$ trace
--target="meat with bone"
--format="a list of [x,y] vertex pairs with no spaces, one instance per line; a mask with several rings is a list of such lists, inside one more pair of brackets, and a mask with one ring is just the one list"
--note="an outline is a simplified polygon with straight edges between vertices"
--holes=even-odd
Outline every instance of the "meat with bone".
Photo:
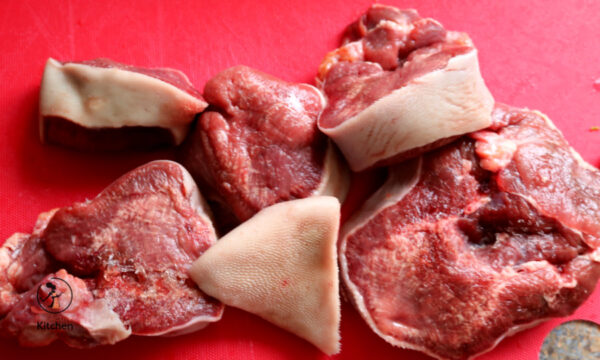
[[591,294],[600,275],[600,226],[597,221],[600,214],[600,172],[583,161],[546,116],[536,111],[523,110],[497,105],[493,113],[491,127],[391,169],[388,180],[343,227],[341,233],[340,258],[342,277],[354,303],[370,327],[385,340],[395,345],[418,350],[441,359],[467,359],[489,350],[505,337],[545,319],[570,314]]
[[333,195],[343,200],[349,187],[347,171],[333,146],[317,128],[317,119],[324,106],[324,100],[318,89],[306,84],[293,84],[244,66],[236,66],[220,73],[206,83],[204,94],[211,107],[201,115],[195,128],[182,146],[179,157],[190,172],[208,196],[223,213],[235,218],[234,223],[246,220],[263,208],[282,201],[302,198],[313,195]]
[[[9,309],[0,315],[0,335],[18,338],[22,345],[45,345],[56,338],[62,339],[71,346],[84,347],[115,342],[129,335],[175,335],[193,331],[220,319],[223,309],[223,304],[200,291],[188,275],[188,270],[194,260],[216,242],[216,236],[204,201],[190,175],[181,165],[168,161],[155,161],[140,167],[122,176],[92,200],[56,210],[41,218],[32,235],[19,235],[10,239],[0,250],[0,274],[10,282],[10,286],[2,290],[2,309]],[[44,320],[44,311],[36,306],[30,306],[35,300],[36,290],[45,283],[44,276],[54,273],[73,287],[73,306],[61,313],[61,317],[73,325],[73,329],[51,334],[36,327],[38,321]],[[22,248],[35,255],[34,259],[24,257]]]
[[337,353],[339,349],[340,304],[336,246],[340,217],[340,204],[336,198],[329,196],[314,196],[308,198],[284,202],[267,207],[223,237],[194,263],[190,271],[192,277],[202,290],[227,304],[253,313],[311,342],[327,354]]
[[328,103],[319,120],[319,128],[337,143],[353,171],[360,171],[372,167],[396,163],[447,143],[459,136],[489,126],[493,100],[480,74],[476,49],[467,34],[445,30],[437,21],[427,18],[421,18],[415,10],[400,10],[387,6],[375,4],[356,22],[349,27],[344,38],[344,45],[327,55],[320,67],[319,78],[320,86],[327,97]]
[[40,91],[40,116],[39,123],[41,140],[45,143],[62,145],[85,150],[108,150],[143,149],[166,145],[180,144],[186,135],[195,115],[205,109],[207,105],[199,92],[193,88],[187,77],[181,71],[170,69],[148,69],[125,65],[106,59],[98,59],[82,62],[59,62],[50,58],[46,65]]

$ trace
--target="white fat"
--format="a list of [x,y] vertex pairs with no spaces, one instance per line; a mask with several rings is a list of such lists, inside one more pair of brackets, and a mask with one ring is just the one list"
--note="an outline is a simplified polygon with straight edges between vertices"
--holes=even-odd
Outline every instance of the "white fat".
[[340,148],[354,171],[361,171],[382,160],[412,149],[427,145],[438,140],[471,132],[488,127],[491,123],[491,114],[494,101],[480,74],[476,49],[465,54],[451,58],[445,68],[428,73],[414,80],[405,86],[378,100],[354,117],[333,128],[321,128],[321,130],[333,139]]
[[514,154],[517,150],[517,143],[509,139],[503,137],[494,132],[483,130],[470,135],[476,139],[476,152],[480,159],[480,166],[485,169],[492,172],[498,172],[507,166],[512,160]]
[[[89,65],[72,63],[63,64],[50,58],[46,65],[40,91],[40,117],[52,116],[64,118],[87,128],[117,128],[125,126],[135,126],[158,127],[170,129],[178,145],[183,140],[195,115],[206,107],[205,102],[170,84],[147,75],[116,68],[102,68]],[[40,131],[43,138],[43,121],[40,121]]]
[[117,314],[110,308],[108,303],[102,299],[98,299],[93,301],[87,308],[85,308],[80,320],[80,325],[86,329],[94,339],[101,343],[113,344],[126,338],[131,334],[131,329],[127,329]]
[[589,258],[591,260],[595,262],[600,263],[600,247],[590,253]]
[[191,320],[181,325],[175,326],[161,332],[152,333],[148,334],[140,334],[146,336],[178,336],[187,334],[195,332],[200,330],[206,327],[209,323],[218,321],[221,319],[223,312],[221,311],[215,316],[200,316],[192,318]]

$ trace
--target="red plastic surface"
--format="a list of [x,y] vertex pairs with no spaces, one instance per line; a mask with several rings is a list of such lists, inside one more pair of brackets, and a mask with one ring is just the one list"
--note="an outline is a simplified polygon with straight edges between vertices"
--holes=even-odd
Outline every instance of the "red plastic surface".
[[[78,153],[60,148],[40,145],[37,135],[36,120],[39,84],[46,59],[81,60],[97,57],[108,57],[121,62],[150,67],[170,67],[183,70],[200,91],[208,78],[234,64],[246,64],[291,81],[312,82],[321,58],[337,45],[343,29],[368,7],[373,1],[344,0],[194,1],[88,1],[46,0],[42,1],[2,0],[0,4],[0,166],[0,239],[5,239],[14,232],[31,230],[38,213],[92,197],[121,174],[151,159],[172,157],[172,151],[113,155]],[[486,82],[498,101],[542,110],[550,116],[575,148],[593,165],[600,165],[600,132],[590,131],[591,126],[600,126],[600,93],[594,89],[594,82],[600,75],[600,2],[577,0],[551,2],[540,0],[402,1],[385,2],[400,7],[415,7],[422,15],[436,18],[449,29],[468,31],[479,49],[481,67]],[[71,349],[58,342],[46,348],[30,349],[19,348],[14,341],[0,340],[0,358],[5,359],[43,358],[128,359],[316,359],[328,358],[309,344],[247,313],[228,307],[222,321],[193,334],[172,338],[133,337],[119,344],[84,351]],[[334,359],[429,359],[422,354],[392,347],[372,333],[350,305],[344,304],[342,314],[342,352]],[[535,360],[546,333],[566,319],[556,319],[503,341],[497,348],[479,359]],[[571,317],[600,321],[600,289]]]

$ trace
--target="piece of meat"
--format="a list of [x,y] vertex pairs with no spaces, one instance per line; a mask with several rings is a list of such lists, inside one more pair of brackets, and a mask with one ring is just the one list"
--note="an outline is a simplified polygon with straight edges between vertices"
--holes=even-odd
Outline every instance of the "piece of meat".
[[336,198],[329,196],[315,196],[308,198],[279,203],[264,209],[222,238],[193,264],[189,273],[202,290],[227,304],[255,314],[311,342],[325,353],[330,355],[338,352],[340,348],[339,342],[340,304],[336,245],[340,218],[340,204]]
[[23,293],[30,289],[49,273],[57,269],[56,261],[49,256],[44,249],[40,234],[44,229],[56,210],[53,210],[40,214],[34,227],[32,234],[16,233],[6,240],[0,248],[0,320],[6,315],[21,298]]
[[77,149],[86,150],[114,151],[128,149],[147,149],[167,145],[178,145],[183,141],[196,114],[204,110],[207,105],[199,92],[193,88],[187,77],[181,71],[170,69],[146,69],[122,64],[106,59],[98,59],[81,62],[67,62],[61,63],[51,58],[46,62],[40,93],[39,126],[42,143],[63,145]]
[[[189,268],[194,260],[216,242],[216,237],[206,205],[189,173],[179,164],[169,161],[153,161],[122,176],[92,200],[55,210],[47,216],[42,216],[32,235],[18,235],[2,247],[0,251],[9,260],[0,262],[0,274],[6,274],[12,287],[5,303],[3,294],[1,308],[7,310],[3,320],[0,315],[0,334],[18,337],[21,344],[30,346],[45,345],[59,337],[71,346],[83,347],[113,343],[126,337],[123,331],[137,335],[174,335],[195,331],[221,318],[223,304],[200,291],[188,275]],[[57,273],[73,287],[74,305],[60,314],[61,318],[75,326],[51,336],[32,325],[47,318],[39,307],[32,306],[40,279],[60,268],[66,268]],[[34,257],[25,256],[29,247]],[[116,320],[110,320],[113,312]]]
[[[99,344],[113,344],[128,337],[131,333],[131,328],[127,328],[119,317],[105,300],[96,298],[84,280],[70,275],[64,269],[54,273],[48,274],[44,279],[23,294],[22,299],[0,324],[0,335],[6,337],[16,337],[22,346],[46,346],[59,338],[70,346],[80,348],[85,348]],[[59,296],[57,303],[64,301],[60,306],[67,309],[62,312],[53,313],[43,310],[39,302],[40,295],[49,295],[42,292],[44,285],[50,282],[56,285]],[[65,281],[52,281],[57,278]]]
[[220,219],[233,218],[230,223],[235,224],[248,219],[263,208],[279,202],[315,195],[332,195],[344,200],[349,183],[347,171],[334,148],[317,128],[317,119],[324,106],[324,100],[318,89],[306,84],[293,84],[244,66],[237,66],[223,71],[207,82],[203,93],[211,107],[203,114],[180,150],[179,158],[194,177],[209,199],[216,203]]
[[493,124],[489,129],[462,138],[451,144],[392,168],[388,180],[341,229],[340,260],[342,277],[354,304],[372,329],[391,344],[421,351],[440,359],[468,359],[489,350],[505,337],[548,318],[571,314],[592,292],[600,274],[600,172],[582,160],[547,117],[538,112],[497,105],[493,113]]
[[393,7],[375,4],[358,21],[349,26],[344,38],[344,45],[328,54],[323,61],[319,70],[318,83],[329,101],[318,122],[320,129],[335,141],[345,156],[352,170],[359,171],[369,168],[397,163],[443,145],[463,134],[482,129],[490,125],[490,116],[493,106],[493,100],[480,74],[476,49],[466,33],[448,32],[436,21],[428,18],[421,18],[415,10],[399,10]]

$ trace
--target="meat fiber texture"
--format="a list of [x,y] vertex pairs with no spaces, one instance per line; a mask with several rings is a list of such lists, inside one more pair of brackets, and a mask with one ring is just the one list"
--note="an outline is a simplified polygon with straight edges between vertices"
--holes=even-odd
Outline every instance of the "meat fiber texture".
[[[43,346],[59,338],[72,347],[89,347],[102,344],[112,344],[131,335],[175,335],[194,331],[220,319],[223,309],[222,303],[202,293],[189,277],[188,270],[194,260],[216,242],[216,237],[206,205],[190,175],[182,166],[170,161],[154,161],[129,172],[117,180],[92,200],[41,214],[32,234],[14,234],[0,249],[0,336],[17,338],[20,344],[26,346]],[[48,297],[50,290],[47,284],[53,278],[60,278],[54,283],[60,296],[54,306],[65,311],[58,313],[47,313],[37,301]],[[39,323],[66,323],[65,329],[48,331],[38,327]],[[71,292],[71,306],[62,302],[69,298]]]
[[326,56],[320,67],[318,81],[328,101],[318,124],[320,129],[337,143],[353,171],[361,171],[369,168],[397,163],[447,143],[460,135],[488,127],[494,101],[481,76],[476,50],[467,34],[447,31],[436,20],[420,17],[415,10],[399,10],[393,7],[376,4],[347,29],[342,46]]
[[600,172],[582,160],[548,118],[537,111],[523,110],[497,105],[493,113],[491,127],[392,168],[388,180],[342,228],[340,248],[341,273],[349,295],[365,320],[375,332],[391,344],[421,351],[440,359],[468,359],[489,350],[505,337],[546,319],[570,314],[591,294],[600,275]]
[[146,149],[160,146],[180,144],[186,136],[195,115],[205,109],[207,105],[200,93],[194,89],[185,74],[177,70],[169,69],[148,69],[121,64],[107,59],[98,59],[82,62],[66,62],[62,63],[50,58],[46,64],[40,91],[39,127],[42,143],[56,144],[84,150],[105,150]]
[[310,85],[289,83],[245,66],[236,66],[223,71],[207,82],[203,94],[211,106],[200,117],[195,128],[180,149],[179,158],[194,177],[209,199],[213,202],[217,220],[232,225],[236,225],[248,219],[261,209],[279,202],[307,197],[313,195],[333,195],[343,201],[348,190],[349,180],[347,169],[334,147],[317,128],[317,120],[324,106],[324,98],[318,90]]
[[314,196],[308,198],[283,202],[267,207],[223,237],[193,264],[189,272],[202,290],[227,304],[253,313],[307,340],[329,355],[339,352],[340,301],[336,245],[340,219],[340,203],[336,198],[329,196]]

